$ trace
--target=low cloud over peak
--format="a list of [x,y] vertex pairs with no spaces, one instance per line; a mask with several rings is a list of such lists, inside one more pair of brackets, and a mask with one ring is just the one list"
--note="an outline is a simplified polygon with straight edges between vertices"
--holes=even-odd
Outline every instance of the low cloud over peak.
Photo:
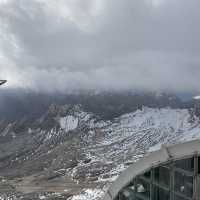
[[200,29],[198,26],[200,18],[199,10],[200,2],[193,0],[133,0],[84,0],[49,0],[48,2],[43,0],[21,0],[17,1],[13,0],[0,0],[0,68],[1,72],[0,77],[9,79],[10,87],[25,87],[40,90],[57,90],[61,91],[83,89],[126,89],[159,90],[186,91],[199,91],[200,63],[200,39],[199,41]]

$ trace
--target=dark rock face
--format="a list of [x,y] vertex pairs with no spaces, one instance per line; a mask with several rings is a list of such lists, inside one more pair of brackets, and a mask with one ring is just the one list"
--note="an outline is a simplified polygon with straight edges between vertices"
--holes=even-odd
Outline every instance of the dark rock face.
[[87,111],[87,112],[91,112],[107,120],[112,119],[126,113],[132,112],[145,106],[159,108],[165,107],[169,106],[173,108],[182,108],[185,106],[177,96],[163,93],[141,93],[128,91],[124,92],[103,92],[99,93],[91,92],[84,92],[76,94],[66,94],[66,95],[57,93],[53,94],[44,94],[21,90],[4,91],[2,90],[0,94],[0,119],[9,120],[14,121],[18,119],[28,118],[29,120],[33,120],[37,119],[45,113],[52,104],[57,105],[82,105],[83,109]]

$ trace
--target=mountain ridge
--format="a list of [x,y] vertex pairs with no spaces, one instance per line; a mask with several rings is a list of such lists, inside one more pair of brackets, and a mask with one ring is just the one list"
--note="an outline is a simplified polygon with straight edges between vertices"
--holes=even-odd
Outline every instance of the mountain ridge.
[[[156,146],[168,143],[170,144],[200,137],[200,124],[199,119],[195,114],[194,110],[167,107],[163,108],[152,108],[144,106],[136,111],[124,114],[110,120],[104,119],[94,113],[85,111],[82,105],[56,105],[54,104],[38,119],[31,123],[27,123],[26,119],[19,120],[19,125],[16,121],[5,126],[0,135],[1,146],[0,149],[0,176],[4,182],[0,182],[0,188],[11,187],[10,192],[0,193],[0,196],[5,194],[11,198],[32,199],[42,196],[47,199],[75,199],[85,195],[90,195],[92,199],[91,190],[100,197],[95,196],[94,199],[100,198],[103,194],[105,189],[115,180],[117,176],[131,164],[143,156]],[[58,185],[58,189],[52,186]],[[55,192],[60,195],[55,196]],[[28,187],[23,186],[25,183]]]

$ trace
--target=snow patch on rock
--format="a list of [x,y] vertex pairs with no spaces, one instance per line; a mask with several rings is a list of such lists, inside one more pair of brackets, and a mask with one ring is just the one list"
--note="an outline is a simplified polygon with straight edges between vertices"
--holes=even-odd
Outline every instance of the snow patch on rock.
[[198,100],[200,100],[200,96],[194,96],[193,99]]
[[82,193],[82,194],[74,196],[70,199],[68,200],[97,200],[101,198],[105,193],[103,190],[97,189],[88,189],[86,190]]
[[68,116],[60,118],[60,124],[61,128],[65,130],[67,132],[73,130],[74,130],[78,127],[79,119],[71,115],[68,115]]

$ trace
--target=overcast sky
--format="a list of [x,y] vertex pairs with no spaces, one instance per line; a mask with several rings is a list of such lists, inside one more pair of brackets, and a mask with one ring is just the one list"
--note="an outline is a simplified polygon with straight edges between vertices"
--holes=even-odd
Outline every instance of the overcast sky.
[[8,87],[21,87],[34,88],[38,90],[56,90],[65,91],[81,89],[119,89],[160,90],[191,91],[195,90],[200,91],[200,1],[196,0],[0,0],[0,78],[5,78],[9,80]]

